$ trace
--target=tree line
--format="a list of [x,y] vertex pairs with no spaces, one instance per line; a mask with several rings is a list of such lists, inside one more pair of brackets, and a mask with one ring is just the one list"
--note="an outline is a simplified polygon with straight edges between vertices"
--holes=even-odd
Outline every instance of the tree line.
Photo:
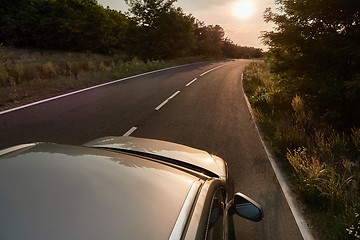
[[96,0],[0,0],[0,43],[6,46],[12,46],[20,48],[54,49],[63,50],[98,52],[108,54],[120,54],[127,58],[137,57],[144,60],[169,59],[192,56],[243,58],[256,58],[262,56],[262,50],[256,48],[239,46],[224,36],[224,29],[218,25],[207,25],[190,14],[184,13],[182,9],[174,7],[175,0],[126,0],[130,10],[126,13],[101,6]]
[[264,17],[267,22],[273,22],[277,25],[275,31],[266,32],[262,35],[264,43],[268,45],[271,59],[272,71],[279,76],[278,81],[283,93],[293,96],[297,95],[304,99],[308,107],[317,115],[336,127],[348,129],[360,125],[360,5],[360,1],[338,0],[314,0],[310,1],[304,0],[293,1],[277,0],[279,7],[277,11],[269,9],[265,12]]

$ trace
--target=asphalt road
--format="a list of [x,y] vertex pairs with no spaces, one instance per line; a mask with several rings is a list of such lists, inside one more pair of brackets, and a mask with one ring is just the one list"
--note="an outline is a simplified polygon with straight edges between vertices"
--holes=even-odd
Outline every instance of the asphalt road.
[[236,191],[240,191],[250,196],[261,204],[265,213],[265,219],[259,223],[253,223],[236,218],[236,234],[238,239],[263,239],[292,240],[303,239],[273,171],[258,135],[245,101],[241,84],[241,74],[249,61],[238,60],[224,62],[195,64],[149,74],[32,106],[0,115],[0,149],[17,144],[38,141],[45,141],[72,144],[81,144],[98,137],[122,135],[131,130],[131,136],[160,139],[179,143],[202,149],[219,156],[227,161],[234,177]]

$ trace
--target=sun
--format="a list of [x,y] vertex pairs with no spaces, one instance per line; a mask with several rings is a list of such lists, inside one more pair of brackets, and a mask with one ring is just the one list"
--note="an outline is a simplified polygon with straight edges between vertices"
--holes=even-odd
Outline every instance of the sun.
[[252,0],[240,0],[235,6],[234,12],[235,16],[236,16],[242,19],[249,18],[254,12],[255,8],[253,3]]

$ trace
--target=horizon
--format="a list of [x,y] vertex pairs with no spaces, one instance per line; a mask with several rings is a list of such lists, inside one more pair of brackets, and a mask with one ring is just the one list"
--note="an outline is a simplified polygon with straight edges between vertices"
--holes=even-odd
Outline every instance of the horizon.
[[[200,0],[193,2],[190,0],[177,0],[173,6],[182,8],[185,14],[191,14],[197,19],[204,22],[207,25],[219,25],[225,30],[225,36],[232,40],[236,44],[240,46],[259,48],[266,50],[267,46],[261,43],[260,35],[262,31],[271,31],[274,25],[271,23],[265,23],[262,16],[264,11],[268,6],[275,10],[275,0],[225,0],[220,2],[216,0]],[[98,3],[104,7],[109,7],[109,8],[125,12],[129,9],[124,0],[121,1],[117,0],[98,0]],[[235,14],[237,4],[241,3],[243,1],[250,1],[254,7],[254,10],[251,15],[245,18]]]

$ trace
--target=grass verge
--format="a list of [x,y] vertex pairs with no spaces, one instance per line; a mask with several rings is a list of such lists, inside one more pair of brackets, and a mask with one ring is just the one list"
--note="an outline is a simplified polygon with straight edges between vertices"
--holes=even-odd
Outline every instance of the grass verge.
[[360,190],[359,186],[360,180],[360,129],[353,128],[350,132],[340,132],[326,124],[322,116],[315,116],[299,96],[288,96],[282,87],[280,79],[275,75],[271,74],[269,65],[265,62],[254,62],[248,66],[244,74],[244,88],[253,109],[256,120],[265,138],[265,142],[277,158],[292,184],[294,190],[305,205],[307,213],[310,217],[321,239],[332,239],[336,240],[349,239],[360,239]]
[[135,58],[131,60],[124,61],[122,56],[113,56],[85,53],[78,53],[51,51],[40,51],[6,48],[0,48],[0,111],[21,105],[50,97],[76,90],[114,80],[146,72],[187,63],[192,63],[207,60],[200,57],[194,57],[165,61],[152,61],[144,62]]

